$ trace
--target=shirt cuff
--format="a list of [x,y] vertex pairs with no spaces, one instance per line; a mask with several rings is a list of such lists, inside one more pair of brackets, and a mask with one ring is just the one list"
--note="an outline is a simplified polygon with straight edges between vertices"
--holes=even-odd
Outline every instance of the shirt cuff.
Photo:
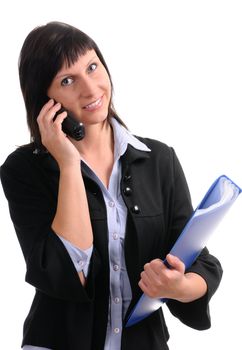
[[70,256],[71,259],[78,273],[79,272],[83,272],[85,277],[87,277],[89,268],[90,261],[93,249],[93,244],[90,248],[83,250],[82,250],[75,246],[67,240],[62,237],[58,235],[58,236],[63,243]]

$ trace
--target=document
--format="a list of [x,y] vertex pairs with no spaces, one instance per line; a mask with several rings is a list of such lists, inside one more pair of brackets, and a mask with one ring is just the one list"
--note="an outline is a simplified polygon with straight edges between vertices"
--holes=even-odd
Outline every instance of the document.
[[[171,250],[169,253],[177,257],[184,262],[186,268],[190,267],[207,243],[209,238],[215,230],[219,223],[238,197],[241,192],[241,188],[225,175],[221,175],[211,186],[187,223]],[[158,309],[168,299],[159,299],[151,298],[143,294],[129,316],[126,327],[132,326],[145,318]]]

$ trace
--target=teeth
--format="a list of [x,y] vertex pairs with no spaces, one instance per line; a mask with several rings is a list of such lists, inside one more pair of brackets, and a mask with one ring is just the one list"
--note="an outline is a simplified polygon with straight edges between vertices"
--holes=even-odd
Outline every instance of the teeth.
[[98,100],[84,107],[86,109],[90,109],[95,107],[101,102],[101,98],[98,99]]

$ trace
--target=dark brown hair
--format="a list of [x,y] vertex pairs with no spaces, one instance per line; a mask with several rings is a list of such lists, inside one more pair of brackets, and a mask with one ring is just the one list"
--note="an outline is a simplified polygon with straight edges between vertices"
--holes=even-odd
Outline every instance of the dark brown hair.
[[96,43],[86,34],[73,26],[60,22],[50,22],[45,25],[37,27],[29,33],[24,42],[20,53],[19,62],[19,74],[20,84],[25,104],[27,115],[27,121],[31,136],[31,140],[35,142],[37,145],[41,146],[41,139],[38,125],[36,120],[39,113],[44,104],[48,101],[47,91],[58,71],[62,68],[63,64],[67,62],[69,66],[73,64],[78,60],[79,56],[84,54],[89,50],[94,50],[107,72],[110,79],[112,92],[111,98],[108,111],[108,119],[112,116],[116,118],[119,123],[125,126],[123,122],[117,115],[112,103],[113,87],[110,73],[106,63]]

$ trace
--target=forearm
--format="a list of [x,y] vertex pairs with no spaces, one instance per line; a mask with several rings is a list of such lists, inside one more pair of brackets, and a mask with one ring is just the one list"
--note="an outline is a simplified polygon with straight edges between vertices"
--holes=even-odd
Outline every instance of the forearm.
[[92,246],[93,240],[92,230],[86,193],[82,176],[80,169],[80,162],[64,167],[60,168],[60,172],[59,187],[57,209],[56,214],[52,223],[52,229],[59,235],[63,237],[80,249],[86,249]]

